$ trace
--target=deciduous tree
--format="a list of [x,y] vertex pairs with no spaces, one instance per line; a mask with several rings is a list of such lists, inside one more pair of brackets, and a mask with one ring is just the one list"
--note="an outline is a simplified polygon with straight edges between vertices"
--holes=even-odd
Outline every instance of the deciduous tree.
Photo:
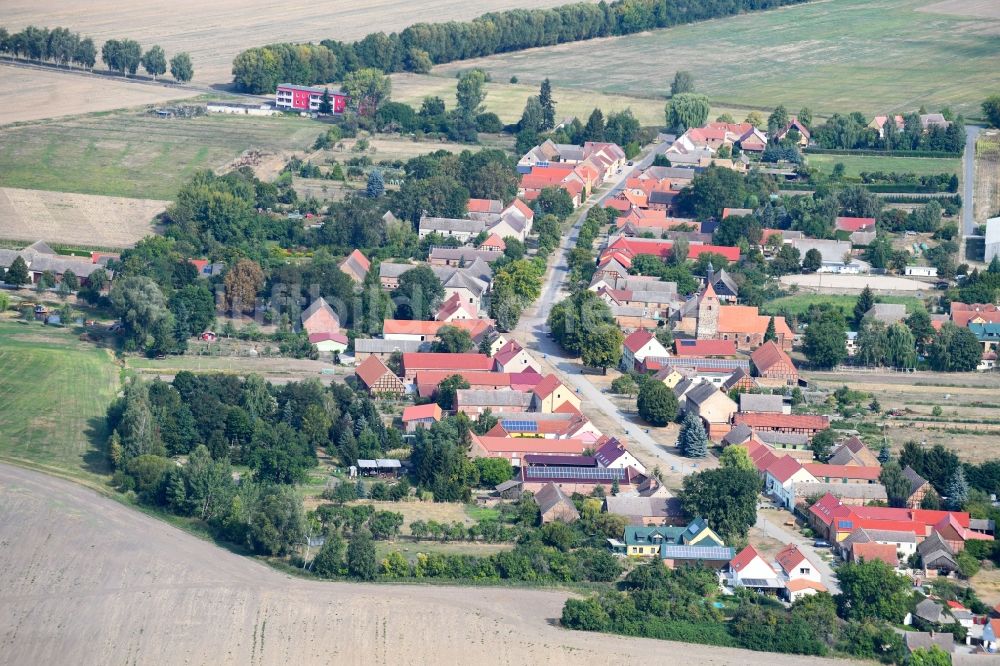
[[228,270],[224,276],[225,296],[228,308],[233,312],[254,312],[256,305],[256,295],[264,285],[264,275],[259,265],[250,259],[241,259]]
[[701,127],[706,123],[710,109],[708,98],[704,95],[694,93],[685,92],[673,96],[666,106],[665,113],[667,126],[681,132],[693,127]]
[[142,55],[141,62],[143,67],[148,74],[152,75],[154,79],[163,74],[167,71],[167,63],[165,54],[162,48],[158,45],[154,45]]
[[651,380],[644,382],[638,393],[637,406],[639,415],[642,419],[654,426],[661,427],[671,422],[676,418],[678,410],[678,401],[672,390],[660,381]]

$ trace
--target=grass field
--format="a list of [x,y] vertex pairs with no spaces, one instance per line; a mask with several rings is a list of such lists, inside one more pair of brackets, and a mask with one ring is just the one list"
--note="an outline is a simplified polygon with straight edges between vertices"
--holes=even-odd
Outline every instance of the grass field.
[[[796,315],[800,315],[807,311],[811,305],[829,304],[842,310],[849,316],[853,316],[853,309],[857,301],[857,296],[851,295],[826,295],[798,294],[783,297],[769,301],[762,306],[761,311],[765,313],[777,313],[781,311],[786,311]],[[916,297],[896,296],[879,296],[878,301],[882,303],[905,304],[909,313],[924,306],[922,300]]]
[[[576,116],[584,123],[594,107],[602,109],[605,115],[611,112],[630,109],[642,125],[658,126],[663,124],[665,100],[655,97],[656,91],[649,92],[638,88],[615,93],[595,92],[600,86],[595,86],[593,90],[582,91],[568,82],[553,88],[557,119]],[[407,103],[418,108],[425,96],[437,96],[442,98],[449,109],[455,106],[456,80],[453,73],[472,67],[472,60],[464,63],[456,63],[448,76],[434,76],[405,73],[392,75],[392,96],[394,100]],[[513,123],[519,120],[527,98],[538,93],[538,82],[509,84],[510,74],[503,77],[494,76],[492,81],[486,85],[487,95],[484,104],[486,110],[494,112],[506,123]],[[712,119],[727,111],[742,120],[747,111],[713,104]]]
[[0,184],[6,187],[36,189],[146,199],[172,199],[181,183],[198,169],[213,169],[225,165],[247,149],[253,148],[266,152],[307,148],[321,131],[313,121],[295,117],[245,117],[213,115],[189,119],[161,119],[138,110],[86,115],[7,127],[0,145]]
[[953,0],[921,12],[928,0],[829,0],[628,36],[544,48],[440,66],[433,71],[446,77],[471,66],[482,66],[499,82],[514,76],[533,86],[548,75],[556,86],[581,88],[615,94],[665,95],[676,70],[688,70],[694,75],[698,90],[707,94],[714,104],[770,108],[782,102],[793,112],[804,105],[821,114],[858,110],[870,115],[882,111],[916,110],[923,103],[932,111],[949,104],[955,111],[978,114],[978,106],[987,91],[1000,88],[1000,17],[967,15],[978,0]]
[[59,473],[86,482],[98,480],[110,471],[100,449],[106,439],[103,422],[106,409],[118,388],[118,371],[107,351],[77,340],[70,330],[45,327],[38,323],[22,324],[5,317],[0,322],[0,459]]
[[837,162],[845,166],[845,176],[849,178],[857,178],[861,172],[872,172],[877,171],[903,173],[913,173],[919,175],[934,175],[942,173],[958,174],[961,166],[961,158],[926,158],[813,154],[806,155],[807,164],[825,174],[831,174]]

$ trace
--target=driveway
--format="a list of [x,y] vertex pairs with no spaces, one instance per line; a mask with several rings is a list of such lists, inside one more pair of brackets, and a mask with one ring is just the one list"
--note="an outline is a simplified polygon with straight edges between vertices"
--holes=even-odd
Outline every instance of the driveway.
[[831,548],[817,548],[813,547],[814,539],[806,537],[796,530],[788,527],[782,523],[790,518],[791,514],[785,511],[764,509],[758,510],[756,525],[765,535],[788,544],[796,544],[809,560],[815,564],[822,577],[822,581],[831,594],[836,594],[840,591],[835,574],[829,562],[824,560],[822,554],[836,558]]

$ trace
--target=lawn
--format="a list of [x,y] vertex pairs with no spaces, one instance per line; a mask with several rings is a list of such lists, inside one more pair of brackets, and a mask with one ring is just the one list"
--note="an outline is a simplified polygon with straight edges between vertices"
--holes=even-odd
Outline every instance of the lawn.
[[880,171],[888,173],[913,173],[919,175],[934,175],[942,173],[958,174],[961,166],[960,158],[926,158],[853,155],[807,154],[806,159],[809,166],[817,169],[824,174],[831,174],[837,162],[845,166],[845,176],[849,178],[858,178],[861,172],[869,172]]
[[[857,296],[849,295],[796,294],[783,297],[769,301],[762,306],[761,311],[767,314],[776,314],[780,312],[788,312],[794,315],[800,315],[807,311],[811,305],[829,304],[844,311],[849,317],[853,317],[853,309],[857,301]],[[905,304],[908,312],[924,308],[922,300],[916,297],[898,296],[880,296],[877,300],[882,303]]]
[[929,12],[927,0],[828,0],[644,33],[529,50],[436,67],[433,73],[452,77],[456,71],[474,66],[484,67],[496,81],[506,81],[515,74],[521,82],[534,85],[549,76],[556,87],[571,87],[613,94],[652,96],[665,95],[676,70],[691,71],[698,89],[718,105],[771,108],[781,102],[793,112],[805,105],[820,114],[858,110],[870,115],[886,111],[917,110],[923,103],[930,111],[948,105],[957,112],[979,115],[978,105],[987,93],[1000,87],[1000,18],[968,16],[971,2],[948,2]]
[[180,185],[197,170],[219,168],[250,148],[268,152],[306,149],[322,129],[310,120],[296,117],[246,117],[214,115],[188,119],[182,118],[163,119],[135,110],[85,115],[6,127],[0,146],[0,181],[4,186],[147,199],[173,200]]
[[23,324],[6,318],[0,320],[0,422],[0,460],[37,468],[87,483],[103,480],[110,471],[102,450],[107,435],[104,429],[104,415],[119,386],[118,371],[109,352],[79,341],[71,330],[46,327],[34,322]]

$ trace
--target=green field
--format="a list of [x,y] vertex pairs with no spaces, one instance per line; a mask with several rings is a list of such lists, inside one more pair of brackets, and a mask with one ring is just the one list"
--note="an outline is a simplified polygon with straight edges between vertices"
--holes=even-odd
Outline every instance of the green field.
[[311,120],[294,117],[243,117],[214,115],[188,119],[181,118],[163,119],[137,111],[121,111],[26,123],[6,128],[0,146],[0,186],[151,199],[172,199],[181,183],[198,169],[214,169],[229,162],[249,148],[271,151],[306,149],[321,131]]
[[[858,296],[850,295],[799,294],[786,296],[766,302],[760,309],[764,314],[775,314],[779,312],[788,312],[794,315],[800,315],[807,311],[811,305],[829,304],[842,310],[849,317],[853,316],[853,311]],[[908,312],[924,308],[923,300],[915,297],[899,296],[880,296],[877,300],[881,303],[905,304]]]
[[[649,126],[663,125],[665,100],[651,96],[643,97],[645,91],[637,90],[627,95],[596,92],[589,90],[584,92],[575,87],[554,87],[552,96],[556,102],[556,116],[558,120],[576,115],[584,123],[594,108],[600,108],[606,116],[612,112],[630,109],[641,124]],[[392,96],[394,100],[406,103],[418,108],[425,96],[437,96],[443,99],[449,109],[455,107],[455,93],[457,81],[452,73],[450,77],[409,74],[392,74]],[[495,112],[505,123],[515,123],[520,119],[527,97],[538,94],[538,83],[525,83],[509,84],[509,75],[502,79],[495,77],[486,86],[487,94],[484,104],[485,110]],[[724,107],[713,104],[712,118],[727,112],[742,120],[747,111]],[[468,65],[461,67],[455,66],[459,69],[467,69]]]
[[622,37],[574,43],[438,66],[433,73],[453,77],[455,70],[483,66],[496,81],[507,81],[513,74],[533,85],[548,75],[555,85],[629,95],[653,96],[666,94],[675,71],[688,70],[694,75],[698,90],[707,94],[714,104],[771,108],[782,102],[793,112],[805,105],[818,114],[858,110],[869,115],[884,111],[916,110],[922,103],[932,110],[947,105],[960,112],[979,114],[978,104],[990,92],[1000,88],[1000,18],[983,1],[955,0],[947,5],[971,10],[974,3],[994,19],[919,11],[931,3],[927,0],[828,0]]
[[913,173],[919,175],[934,175],[942,173],[959,174],[961,165],[961,158],[926,158],[816,154],[806,154],[808,166],[816,168],[824,174],[831,174],[837,162],[845,166],[845,176],[849,178],[858,178],[861,172],[869,172],[880,171],[888,173]]
[[105,413],[118,388],[118,371],[109,353],[90,344],[79,341],[71,330],[45,327],[35,322],[21,324],[8,318],[0,321],[0,459],[88,482],[102,480],[110,471],[101,448],[106,440],[104,425]]

